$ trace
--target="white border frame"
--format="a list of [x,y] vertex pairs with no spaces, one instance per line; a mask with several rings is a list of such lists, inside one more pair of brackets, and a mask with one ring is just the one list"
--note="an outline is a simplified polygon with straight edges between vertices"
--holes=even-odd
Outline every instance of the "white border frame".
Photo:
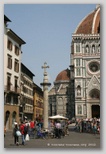
[[[102,24],[101,29],[101,48],[102,52],[101,57],[101,79],[102,77],[101,84],[101,105],[102,103],[101,112],[101,126],[102,124],[101,131],[101,149],[91,150],[86,150],[86,154],[90,152],[92,152],[96,154],[101,153],[106,153],[106,144],[105,146],[106,141],[105,136],[106,136],[105,132],[106,132],[104,128],[106,128],[106,119],[105,121],[106,114],[105,109],[106,103],[104,102],[105,98],[104,92],[106,91],[104,86],[102,85],[105,85],[105,74],[106,74],[103,66],[105,66],[106,64],[106,59],[105,61],[106,53],[105,48],[106,42],[105,44],[106,36],[106,27],[105,22],[106,6],[106,2],[103,0],[99,1],[101,0],[81,0],[82,1],[76,0],[64,0],[66,1],[60,0],[50,0],[52,1],[47,0],[43,1],[45,0],[29,0],[31,1],[25,0],[1,0],[0,3],[0,24],[2,25],[0,31],[0,69],[0,118],[0,140],[1,140],[0,143],[1,153],[6,153],[11,154],[15,152],[16,153],[20,152],[19,151],[18,149],[4,149],[4,134],[2,133],[4,130],[4,121],[2,117],[3,117],[4,113],[3,97],[4,95],[3,86],[4,88],[3,81],[3,37],[4,25],[3,27],[4,19],[4,4],[17,3],[23,4],[24,3],[30,4],[31,3],[44,3],[42,4],[49,3],[59,3],[64,4],[69,3],[76,4],[85,4],[89,3],[94,4],[96,3],[101,5],[101,20]],[[45,153],[53,153],[57,150],[50,149],[50,151],[45,149],[43,149],[40,151],[39,151],[35,149],[29,149],[25,150],[21,150],[22,153],[30,153],[28,152],[36,153],[37,151],[44,154]],[[80,154],[81,152],[81,154],[85,153],[85,151],[84,149],[80,150],[80,149],[75,150],[71,149],[70,150],[66,149],[68,150],[62,150],[61,152],[68,152],[66,153],[74,152]],[[103,35],[103,39],[102,37]],[[58,151],[60,152],[60,150]]]

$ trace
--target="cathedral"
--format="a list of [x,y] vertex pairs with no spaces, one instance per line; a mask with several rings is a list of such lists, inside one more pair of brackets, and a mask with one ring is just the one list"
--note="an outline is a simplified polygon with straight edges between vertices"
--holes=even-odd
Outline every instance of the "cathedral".
[[69,119],[76,118],[100,118],[100,5],[97,5],[95,9],[86,16],[85,17],[79,24],[76,28],[75,32],[72,35],[71,47],[70,58],[70,69],[66,69],[59,73],[55,79],[53,88],[49,91],[49,116],[59,114],[68,117]]
[[53,88],[49,91],[49,114],[50,116],[58,114],[64,116],[65,116],[71,119],[71,117],[74,117],[74,106],[72,109],[73,104],[70,99],[71,97],[70,81],[70,71],[68,68],[64,70],[59,73],[56,78],[54,82],[54,84]]

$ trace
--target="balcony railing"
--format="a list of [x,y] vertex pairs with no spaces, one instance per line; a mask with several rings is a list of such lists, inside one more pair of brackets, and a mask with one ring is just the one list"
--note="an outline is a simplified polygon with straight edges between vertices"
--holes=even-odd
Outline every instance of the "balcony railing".
[[4,86],[4,91],[7,92],[12,92],[20,94],[21,90],[19,87],[9,86]]

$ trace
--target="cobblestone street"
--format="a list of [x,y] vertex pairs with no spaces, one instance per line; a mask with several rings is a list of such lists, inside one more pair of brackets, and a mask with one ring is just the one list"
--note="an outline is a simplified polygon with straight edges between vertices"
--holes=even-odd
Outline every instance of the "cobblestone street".
[[35,139],[31,138],[28,142],[27,140],[26,143],[23,147],[23,145],[21,145],[21,137],[19,140],[20,143],[19,146],[14,145],[14,140],[12,136],[12,132],[8,131],[4,140],[4,148],[33,148],[37,149],[46,148],[66,148],[64,149],[69,148],[67,149],[76,148],[100,148],[100,135],[98,134],[95,135],[86,133],[82,133],[71,131],[70,131],[68,136],[63,137],[60,139],[55,138],[53,139]]

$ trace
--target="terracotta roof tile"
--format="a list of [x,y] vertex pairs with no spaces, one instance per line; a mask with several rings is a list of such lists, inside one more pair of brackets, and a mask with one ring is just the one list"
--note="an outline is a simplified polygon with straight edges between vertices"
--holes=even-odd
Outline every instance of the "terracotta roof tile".
[[[76,32],[74,33],[79,34],[90,34],[95,33],[95,34],[100,32],[98,30],[100,26],[100,9],[99,8],[97,9],[95,10],[91,13],[86,16],[78,26]],[[94,29],[93,31],[93,27],[94,25]],[[94,19],[95,17],[95,21]],[[98,10],[99,9],[99,12]]]
[[70,71],[71,70],[68,69],[64,70],[58,74],[55,81],[66,80],[70,80]]

